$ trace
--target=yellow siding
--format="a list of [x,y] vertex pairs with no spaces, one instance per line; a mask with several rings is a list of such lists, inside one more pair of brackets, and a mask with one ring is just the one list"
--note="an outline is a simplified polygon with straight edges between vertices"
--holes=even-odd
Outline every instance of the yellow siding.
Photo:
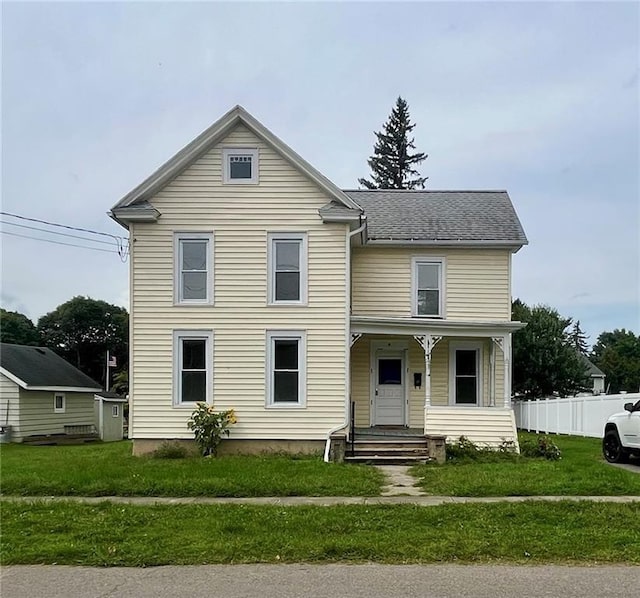
[[396,247],[380,247],[367,246],[354,248],[352,262],[352,315],[391,317],[411,317],[411,267],[413,257],[439,257],[445,259],[445,317],[450,320],[473,321],[489,321],[510,320],[511,306],[509,283],[509,250],[481,249],[416,249]]
[[13,439],[21,440],[30,435],[51,434],[64,434],[64,425],[96,425],[94,410],[94,393],[65,392],[65,413],[54,413],[53,391],[27,391],[20,388],[19,421],[19,428]]
[[461,407],[432,407],[427,409],[425,413],[425,430],[427,434],[439,434],[447,436],[447,442],[455,442],[461,435],[480,445],[497,446],[504,441],[511,441],[517,444],[517,434],[513,409],[495,408]]
[[[216,409],[235,408],[239,421],[232,431],[232,438],[277,439],[324,439],[329,429],[344,421],[345,398],[346,250],[347,225],[323,224],[317,210],[329,201],[327,195],[244,127],[239,127],[164,188],[150,201],[162,214],[156,224],[137,224],[132,227],[134,273],[132,281],[132,393],[131,434],[133,438],[192,438],[186,424],[192,409],[172,407],[172,334],[174,329],[210,329],[214,331],[213,390]],[[307,334],[307,408],[265,409],[265,334],[267,329],[305,330]],[[308,232],[308,307],[267,306],[267,233],[273,231]],[[173,235],[174,231],[212,232],[214,236],[214,306],[173,306]],[[221,147],[225,145],[260,148],[259,185],[221,185]]]

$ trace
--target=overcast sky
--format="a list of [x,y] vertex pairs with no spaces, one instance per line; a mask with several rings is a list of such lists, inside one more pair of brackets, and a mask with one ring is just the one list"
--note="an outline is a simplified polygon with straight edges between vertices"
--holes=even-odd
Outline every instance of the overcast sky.
[[[409,102],[417,149],[430,155],[421,168],[430,189],[508,189],[531,244],[514,256],[513,294],[530,304],[545,303],[581,321],[593,344],[601,331],[624,327],[640,333],[639,110],[640,11],[638,3],[362,3],[234,4],[175,3],[54,4],[2,3],[2,211],[126,236],[126,232],[105,215],[114,203],[235,104],[240,104],[335,183],[344,188],[357,188],[357,177],[366,176],[374,139],[399,93]],[[2,307],[23,312],[34,320],[77,294],[128,306],[128,267],[117,255],[2,234]],[[86,245],[85,241],[2,225],[2,231]],[[110,251],[114,246],[90,244]]]

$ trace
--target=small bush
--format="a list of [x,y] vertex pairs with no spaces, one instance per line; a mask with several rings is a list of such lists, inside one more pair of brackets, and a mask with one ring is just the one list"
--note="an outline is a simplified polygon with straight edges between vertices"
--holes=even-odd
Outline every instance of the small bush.
[[163,441],[159,446],[152,454],[153,458],[164,459],[179,459],[186,458],[189,454],[188,448],[183,444],[177,441]]
[[561,451],[558,446],[554,443],[552,439],[545,435],[546,436],[539,436],[534,439],[527,439],[521,443],[521,455],[525,457],[538,458],[542,458],[553,461],[561,460]]
[[517,460],[519,456],[516,451],[516,444],[512,441],[503,440],[498,447],[484,446],[479,446],[465,436],[461,436],[455,443],[448,443],[446,446],[446,455],[447,461],[452,463],[470,461],[487,462],[510,461]]

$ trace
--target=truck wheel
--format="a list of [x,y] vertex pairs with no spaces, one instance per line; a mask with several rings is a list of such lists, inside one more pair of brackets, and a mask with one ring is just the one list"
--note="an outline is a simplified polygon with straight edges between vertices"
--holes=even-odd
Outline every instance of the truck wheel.
[[628,461],[628,453],[621,444],[618,433],[614,428],[606,432],[603,441],[603,455],[607,462],[614,463],[623,463]]

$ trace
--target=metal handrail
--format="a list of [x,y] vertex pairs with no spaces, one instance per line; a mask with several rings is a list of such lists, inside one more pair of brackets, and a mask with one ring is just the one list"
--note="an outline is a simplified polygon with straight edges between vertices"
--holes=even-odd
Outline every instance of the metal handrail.
[[349,436],[350,448],[350,455],[353,456],[355,455],[355,449],[354,445],[355,439],[355,402],[352,401],[350,404],[350,432]]

